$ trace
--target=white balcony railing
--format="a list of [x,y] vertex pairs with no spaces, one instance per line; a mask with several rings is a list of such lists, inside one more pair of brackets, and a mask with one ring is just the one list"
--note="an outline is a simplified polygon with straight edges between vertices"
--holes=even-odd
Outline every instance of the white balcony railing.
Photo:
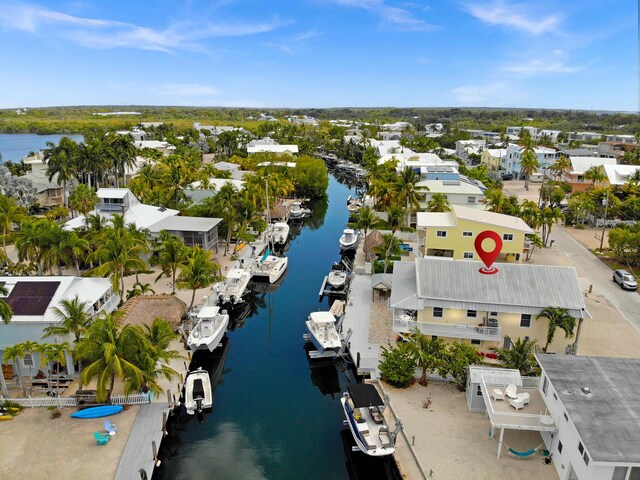
[[423,334],[428,335],[457,338],[485,340],[490,341],[498,341],[502,340],[500,327],[477,326],[465,324],[437,323],[432,323],[418,322],[405,315],[394,316],[393,327],[394,332],[408,332],[417,326]]
[[99,309],[91,308],[88,313],[92,316],[94,316],[103,311],[109,312],[115,310],[119,303],[120,299],[118,294],[113,293],[109,298]]

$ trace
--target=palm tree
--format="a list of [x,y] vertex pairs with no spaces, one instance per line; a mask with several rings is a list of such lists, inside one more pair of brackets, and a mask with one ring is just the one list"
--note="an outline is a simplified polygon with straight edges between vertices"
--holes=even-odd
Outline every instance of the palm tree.
[[384,273],[387,273],[388,261],[391,256],[397,255],[401,253],[401,249],[400,247],[401,241],[397,237],[392,234],[383,234],[383,243],[377,247],[374,248],[374,252],[378,253],[380,257],[384,257]]
[[209,251],[205,250],[198,246],[194,246],[188,251],[187,258],[184,264],[180,266],[180,273],[178,277],[178,283],[181,288],[185,288],[192,289],[192,296],[188,311],[192,308],[195,298],[196,289],[207,287],[217,280],[220,269],[220,265],[211,259]]
[[525,150],[522,155],[521,161],[520,163],[521,167],[521,171],[525,176],[525,189],[528,190],[529,186],[530,175],[536,172],[541,167],[535,154],[532,150]]
[[373,210],[369,207],[365,206],[360,209],[356,215],[356,221],[354,225],[357,229],[363,231],[365,241],[363,247],[364,253],[367,254],[368,252],[368,246],[367,235],[370,230],[375,230],[380,222],[379,218]]
[[[59,324],[50,326],[44,329],[44,337],[57,336],[66,337],[69,335],[74,335],[74,356],[78,357],[75,350],[82,339],[85,335],[93,320],[88,311],[88,302],[81,302],[77,294],[73,299],[64,299],[60,301],[60,307],[53,307],[52,310]],[[82,374],[82,360],[77,358],[79,373]],[[80,380],[80,390],[82,387],[82,380]]]
[[[5,325],[9,323],[13,315],[12,308],[4,300],[0,300],[0,318]],[[7,288],[0,284],[0,295],[5,298],[9,293]]]
[[446,353],[446,348],[443,342],[440,338],[432,338],[421,333],[419,327],[415,326],[412,330],[409,342],[402,344],[401,347],[414,361],[417,367],[421,369],[421,377],[419,381],[421,385],[426,386],[428,381],[427,378],[427,373],[435,370],[441,365]]
[[130,135],[121,135],[117,134],[113,135],[110,134],[108,138],[108,150],[111,155],[113,163],[116,187],[119,187],[119,178],[121,174],[126,186],[126,168],[135,165],[136,158],[136,148],[133,139]]
[[529,200],[523,200],[521,204],[520,218],[528,225],[533,229],[538,228],[540,219],[540,209],[535,201]]
[[3,249],[5,259],[6,257],[6,247],[7,239],[11,232],[13,225],[19,223],[25,216],[24,209],[17,205],[14,198],[3,194],[0,197],[0,225],[2,225],[3,243]]
[[142,384],[145,373],[133,362],[140,351],[148,347],[141,330],[135,326],[129,325],[121,326],[117,320],[116,315],[105,313],[90,326],[86,335],[77,346],[77,353],[79,358],[89,361],[90,363],[83,372],[81,376],[82,381],[86,384],[97,377],[96,391],[98,401],[109,403],[113,389],[116,377],[121,378],[125,383]]
[[232,234],[234,229],[235,221],[237,214],[235,207],[235,197],[237,194],[237,190],[230,182],[226,182],[220,189],[214,198],[214,205],[218,207],[224,219],[227,229],[227,235],[224,255],[227,255]]
[[57,183],[63,187],[63,193],[64,205],[68,207],[67,194],[67,184],[77,176],[78,172],[78,146],[76,142],[67,137],[62,137],[57,146],[51,142],[47,142],[47,149],[44,150],[44,157],[47,164],[47,168],[46,173],[50,182],[57,176]]
[[96,191],[92,188],[85,184],[79,184],[69,196],[69,203],[70,207],[86,217],[86,216],[90,211],[94,210],[99,201]]
[[[60,344],[49,344],[45,352],[47,363],[51,362],[58,363],[62,367],[66,366],[66,357],[65,352],[70,351],[71,348],[68,342],[65,342]],[[48,368],[49,372],[49,385],[53,384],[52,383],[52,369]],[[59,387],[60,383],[58,380],[56,383],[56,396],[60,395],[59,394]],[[59,368],[58,370],[58,379],[59,377]]]
[[[404,220],[405,216],[405,210],[402,206],[398,205],[392,205],[387,211],[387,222],[391,229],[391,236],[394,237],[396,232],[398,228],[402,228],[402,224]],[[384,266],[384,273],[388,273],[387,272],[388,261],[391,254],[391,250],[394,242],[390,242],[387,250],[385,255]]]
[[48,268],[50,273],[55,265],[56,266],[58,275],[62,275],[62,265],[68,266],[73,262],[68,247],[68,241],[71,235],[71,232],[63,229],[62,226],[50,220],[43,232],[44,238],[44,243],[42,247],[41,257],[44,268]]
[[557,223],[564,220],[564,215],[561,210],[557,207],[554,208],[546,207],[540,211],[539,224],[542,226],[542,230],[541,234],[543,246],[546,247],[548,243],[551,231],[553,224]]
[[600,168],[596,166],[591,166],[584,174],[584,179],[592,181],[592,186],[594,187],[606,178],[606,176]]
[[154,256],[154,262],[160,265],[162,270],[156,279],[156,283],[162,276],[171,276],[172,282],[172,295],[175,295],[176,281],[176,276],[178,269],[185,261],[187,257],[188,250],[183,241],[175,235],[170,235],[165,231],[161,231],[158,235],[158,239],[156,251],[157,255],[157,261]]
[[566,156],[562,155],[557,159],[551,167],[551,169],[555,174],[556,177],[559,181],[563,175],[567,174],[571,169],[571,162]]
[[522,376],[527,376],[533,374],[537,369],[537,363],[534,354],[536,341],[528,339],[523,340],[519,338],[513,343],[510,337],[505,338],[509,338],[510,348],[491,347],[491,350],[497,354],[497,358],[506,368],[519,370]]
[[546,341],[543,351],[546,353],[549,345],[553,340],[556,330],[559,328],[565,332],[565,338],[573,337],[576,324],[576,320],[569,314],[565,308],[553,307],[547,307],[540,312],[536,319],[545,318],[548,320],[548,327]]
[[450,211],[450,204],[445,194],[438,193],[434,193],[431,198],[431,199],[427,204],[426,209],[430,212],[446,212]]
[[23,358],[25,354],[24,348],[22,344],[16,344],[16,345],[5,347],[4,350],[3,362],[6,363],[10,360],[12,361],[17,373],[19,383],[22,390],[23,397],[27,396],[26,390],[23,383],[20,365],[18,361],[19,358]]
[[416,190],[416,186],[420,179],[419,176],[413,169],[406,167],[398,178],[397,189],[397,197],[398,201],[403,203],[407,213],[407,219],[406,224],[409,225],[411,217],[412,211],[420,208],[419,201],[421,197]]
[[527,238],[531,243],[531,248],[527,251],[526,256],[526,261],[530,261],[531,258],[534,250],[534,248],[542,248],[543,246],[542,240],[540,236],[536,234],[532,234],[527,236]]
[[[22,357],[24,358],[25,354],[29,354],[31,355],[36,351],[38,347],[38,343],[28,340],[21,344],[21,346],[23,353]],[[31,357],[31,362],[29,365],[29,374],[31,380],[33,376],[32,370],[33,366],[33,357]]]
[[55,223],[50,220],[39,218],[29,218],[20,223],[20,228],[16,233],[15,240],[15,244],[20,261],[27,260],[37,266],[37,271],[38,275],[42,275],[44,270],[43,259],[43,252],[46,247],[49,236],[49,232]]

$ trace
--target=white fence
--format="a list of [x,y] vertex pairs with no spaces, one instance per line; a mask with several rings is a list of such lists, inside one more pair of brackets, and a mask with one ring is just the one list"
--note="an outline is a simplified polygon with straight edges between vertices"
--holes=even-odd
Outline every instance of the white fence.
[[[0,396],[0,403],[7,401],[13,402],[19,404],[24,407],[33,408],[56,406],[54,407],[74,407],[78,405],[76,397],[51,397],[5,398]],[[151,402],[151,395],[147,393],[126,396],[122,395],[115,395],[111,397],[112,404],[119,405],[134,405],[147,404]]]

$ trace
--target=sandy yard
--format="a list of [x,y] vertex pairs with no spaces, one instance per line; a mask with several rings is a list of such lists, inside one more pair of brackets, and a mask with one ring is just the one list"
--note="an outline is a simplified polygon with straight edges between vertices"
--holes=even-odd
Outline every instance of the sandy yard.
[[139,407],[133,406],[126,410],[108,419],[118,427],[117,435],[104,446],[98,446],[93,434],[96,431],[103,433],[103,419],[76,419],[69,417],[76,409],[67,408],[62,410],[62,417],[51,420],[51,411],[45,408],[26,409],[12,420],[0,423],[0,478],[7,479],[89,479],[113,479]]
[[[443,480],[453,480],[471,478],[479,480],[492,480],[500,478],[534,478],[538,480],[558,479],[554,465],[545,465],[541,456],[535,456],[527,460],[517,460],[506,453],[507,447],[503,446],[501,459],[496,459],[498,444],[498,429],[493,439],[489,439],[490,421],[483,413],[468,412],[465,393],[458,391],[451,383],[431,381],[427,387],[417,384],[402,390],[383,384],[384,389],[390,394],[392,409],[397,416],[403,420],[407,441],[400,435],[397,457],[407,478],[414,479],[422,478],[410,452],[407,442],[412,442],[428,478]],[[525,451],[540,445],[543,440],[538,432],[519,430],[505,430],[504,443],[517,450]],[[430,408],[424,408],[423,403],[431,395]],[[395,423],[393,416],[390,423]],[[431,470],[432,476],[428,477]]]

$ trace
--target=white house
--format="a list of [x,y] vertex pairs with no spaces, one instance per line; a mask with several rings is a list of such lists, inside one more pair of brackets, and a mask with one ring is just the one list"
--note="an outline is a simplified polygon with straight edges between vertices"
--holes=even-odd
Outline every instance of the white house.
[[371,139],[370,142],[371,147],[375,148],[376,152],[379,157],[390,154],[416,154],[413,150],[401,146],[399,140],[375,140]]
[[456,150],[456,156],[461,159],[468,163],[469,157],[473,154],[477,155],[481,155],[483,150],[486,148],[486,139],[474,139],[472,140],[459,140],[455,142]]
[[541,383],[539,391],[558,430],[541,432],[546,448],[551,454],[552,461],[561,480],[636,480],[640,478],[640,359],[537,354],[536,358],[542,369]]
[[614,135],[606,135],[606,142],[619,143],[631,144],[636,143],[636,139],[634,135],[612,134]]
[[599,140],[602,138],[603,134],[594,132],[572,132],[568,134],[568,140],[573,140],[589,142]]
[[259,153],[274,153],[280,155],[297,155],[299,150],[297,145],[284,145],[262,144],[247,147],[247,152],[249,155]]
[[[56,343],[73,340],[72,336],[43,338],[45,328],[57,325],[59,322],[53,309],[56,307],[60,308],[62,300],[71,300],[78,296],[79,301],[87,303],[86,311],[93,317],[104,311],[108,313],[115,310],[119,302],[119,295],[113,291],[110,280],[105,278],[62,276],[0,277],[0,278],[0,282],[8,291],[8,295],[1,298],[13,309],[13,315],[9,324],[0,324],[0,359],[3,355],[6,348],[26,341]],[[37,353],[25,355],[20,361],[21,371],[23,375],[31,369],[35,375],[38,369],[39,358]],[[75,373],[73,360],[67,352],[67,373],[71,375]]]
[[629,182],[632,176],[636,175],[639,170],[640,172],[640,165],[612,165],[604,164],[603,167],[605,174],[607,178],[604,184],[615,185],[623,185]]
[[165,155],[170,155],[175,151],[176,147],[168,142],[164,141],[150,140],[142,140],[138,141],[134,141],[134,145],[139,149],[149,148],[154,149],[159,151]]

